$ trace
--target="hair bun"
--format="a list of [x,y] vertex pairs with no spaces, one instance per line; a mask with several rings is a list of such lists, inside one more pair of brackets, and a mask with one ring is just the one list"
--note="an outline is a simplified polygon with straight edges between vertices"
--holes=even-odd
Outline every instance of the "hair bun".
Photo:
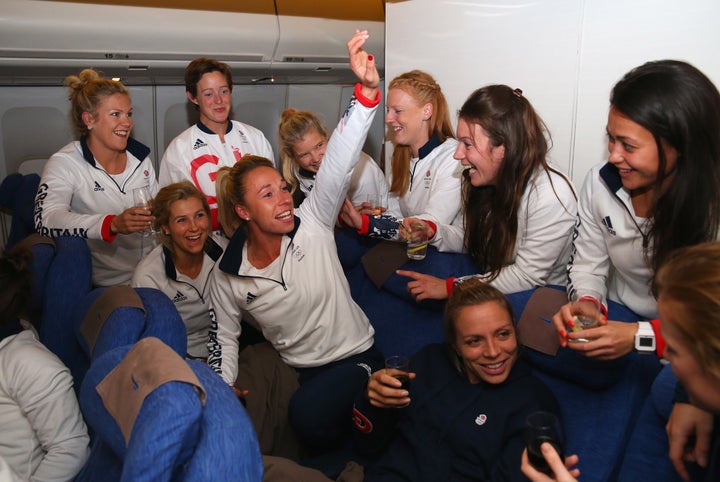
[[286,109],[282,112],[281,117],[283,119],[285,119],[297,113],[297,110],[294,108],[289,108],[287,109]]

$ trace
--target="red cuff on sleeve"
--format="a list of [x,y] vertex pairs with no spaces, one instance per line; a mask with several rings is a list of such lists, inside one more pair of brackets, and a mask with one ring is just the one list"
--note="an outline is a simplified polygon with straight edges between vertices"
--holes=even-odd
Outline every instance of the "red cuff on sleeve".
[[366,214],[361,214],[362,221],[360,229],[356,230],[359,235],[367,235],[369,231],[369,216]]
[[656,352],[658,357],[662,358],[664,354],[664,350],[666,346],[666,342],[662,336],[660,329],[660,319],[655,319],[649,321],[653,329],[655,335],[656,343]]
[[428,220],[422,220],[424,221],[432,228],[435,234],[433,235],[433,239],[436,233],[437,235],[437,227],[436,223],[433,222]]
[[116,234],[111,234],[111,224],[116,215],[107,215],[103,221],[101,228],[101,235],[104,240],[109,243],[113,242],[116,237]]
[[454,283],[456,279],[455,277],[450,277],[446,279],[446,286],[448,298],[451,295],[454,287]]
[[360,103],[366,107],[371,108],[376,106],[380,103],[381,97],[380,91],[378,90],[377,94],[375,99],[369,99],[362,94],[362,84],[358,82],[355,86],[354,90],[354,94]]

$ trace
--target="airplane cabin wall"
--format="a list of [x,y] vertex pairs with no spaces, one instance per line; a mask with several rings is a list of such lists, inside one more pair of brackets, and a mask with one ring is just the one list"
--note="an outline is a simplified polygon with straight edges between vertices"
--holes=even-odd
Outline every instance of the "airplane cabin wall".
[[455,0],[413,0],[386,3],[386,83],[400,73],[416,68],[428,71],[436,78],[447,98],[454,123],[459,108],[471,92],[484,85],[502,83],[521,89],[549,127],[554,145],[549,154],[554,164],[570,174],[579,189],[588,170],[607,157],[605,129],[611,87],[630,69],[647,61],[672,58],[688,61],[705,73],[720,88],[720,69],[716,49],[720,42],[717,20],[720,16],[720,3],[716,0],[689,0],[682,2],[671,0],[592,0],[493,0],[459,2]]
[[[46,159],[73,139],[67,88],[59,86],[0,86],[0,179],[18,170],[22,162],[35,159]],[[233,89],[233,107],[232,118],[249,124],[263,131],[271,144],[277,161],[279,157],[277,127],[282,112],[289,107],[317,112],[329,129],[334,128],[352,93],[352,85],[295,85],[236,85]],[[184,86],[173,85],[129,86],[133,103],[134,119],[133,137],[152,148],[151,157],[157,168],[167,146],[173,138],[197,120],[197,112],[186,97]],[[376,160],[380,159],[384,133],[382,114],[378,114],[370,132],[364,150]]]
[[[0,180],[15,172],[41,174],[44,161],[74,138],[70,119],[70,106],[67,89],[61,86],[0,86]],[[353,91],[353,85],[336,85],[297,84],[293,85],[236,85],[233,89],[233,105],[232,118],[249,124],[263,131],[272,146],[276,163],[280,163],[277,128],[281,114],[288,107],[312,111],[319,114],[331,133],[345,109]],[[194,107],[187,99],[183,85],[151,85],[147,86],[129,86],[134,110],[133,137],[151,148],[151,158],[157,171],[163,153],[173,138],[197,120],[198,115]],[[369,133],[363,150],[379,163],[384,141],[383,106],[381,105]],[[0,212],[0,247],[4,246],[10,224],[9,214]]]

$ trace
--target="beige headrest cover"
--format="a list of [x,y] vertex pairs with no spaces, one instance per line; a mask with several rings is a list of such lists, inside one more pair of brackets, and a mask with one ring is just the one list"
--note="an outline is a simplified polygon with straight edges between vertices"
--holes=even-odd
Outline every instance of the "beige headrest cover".
[[96,387],[105,407],[116,421],[124,437],[127,446],[137,416],[146,397],[158,387],[168,382],[179,381],[188,383],[195,386],[203,406],[206,399],[205,390],[192,370],[183,358],[158,338],[148,337],[137,342],[121,361]]
[[145,313],[145,308],[138,294],[132,287],[121,285],[108,288],[102,293],[98,297],[89,308],[80,327],[80,331],[86,340],[92,353],[98,336],[105,322],[115,309],[122,307],[132,307],[140,309]]

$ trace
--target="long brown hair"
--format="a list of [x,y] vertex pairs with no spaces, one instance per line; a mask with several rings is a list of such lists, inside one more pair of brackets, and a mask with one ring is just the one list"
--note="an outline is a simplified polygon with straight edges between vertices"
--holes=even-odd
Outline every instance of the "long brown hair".
[[539,170],[557,172],[548,165],[547,158],[549,133],[545,125],[519,89],[513,89],[505,85],[491,85],[479,89],[471,94],[460,109],[459,118],[470,124],[479,125],[486,132],[493,147],[504,146],[505,152],[494,185],[475,187],[470,183],[468,171],[464,171],[462,194],[465,225],[465,246],[473,261],[490,275],[491,280],[497,277],[501,269],[511,261],[517,240],[518,214],[525,190],[533,177]]
[[[441,144],[448,138],[455,138],[450,119],[448,105],[439,85],[431,75],[419,70],[413,70],[395,77],[390,83],[387,90],[401,89],[413,98],[420,107],[428,103],[433,105],[433,115],[428,122],[428,138],[436,134]],[[412,150],[410,146],[400,145],[394,145],[391,165],[392,181],[389,191],[403,197],[409,188],[410,182],[409,166],[412,155]]]
[[[720,116],[720,94],[714,84],[699,70],[688,63],[672,60],[662,60],[646,63],[628,72],[613,88],[610,99],[611,105],[634,122],[648,130],[653,136],[657,145],[659,162],[657,178],[654,187],[654,203],[648,215],[649,231],[645,234],[653,243],[645,243],[644,254],[649,265],[655,272],[675,249],[715,239],[720,228]],[[667,158],[664,142],[673,147],[678,152],[674,172],[667,170]],[[670,175],[674,176],[664,193],[662,187]]]

